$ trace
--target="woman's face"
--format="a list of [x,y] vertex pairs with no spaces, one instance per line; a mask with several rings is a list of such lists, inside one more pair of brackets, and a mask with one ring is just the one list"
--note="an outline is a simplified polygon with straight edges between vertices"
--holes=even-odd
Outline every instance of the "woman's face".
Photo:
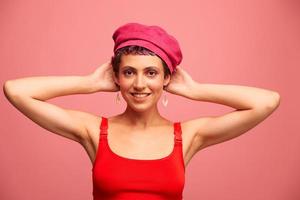
[[141,111],[156,105],[163,91],[163,86],[168,84],[170,79],[170,75],[164,78],[164,70],[162,62],[160,58],[156,56],[146,55],[134,55],[131,54],[127,55],[122,55],[121,60],[119,67],[119,76],[116,78],[115,76],[115,81],[119,84],[122,95],[130,107],[137,111]]

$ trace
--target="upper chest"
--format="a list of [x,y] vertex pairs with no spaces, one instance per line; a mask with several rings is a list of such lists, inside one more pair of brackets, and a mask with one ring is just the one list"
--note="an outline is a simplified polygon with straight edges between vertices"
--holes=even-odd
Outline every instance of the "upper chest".
[[[118,124],[110,123],[107,130],[107,139],[108,147],[111,151],[119,156],[131,159],[152,160],[163,158],[169,155],[173,151],[174,145],[174,140],[175,136],[173,124],[166,126],[144,129],[146,130],[139,130],[124,126]],[[192,144],[195,143],[195,134],[193,130],[188,125],[188,123],[181,123],[182,151],[185,163],[186,166],[190,160],[195,153],[195,149]],[[85,148],[92,162],[93,163],[97,155],[96,154],[99,146],[100,132],[100,125],[101,119],[98,121],[93,123],[93,125],[89,126],[90,145]]]

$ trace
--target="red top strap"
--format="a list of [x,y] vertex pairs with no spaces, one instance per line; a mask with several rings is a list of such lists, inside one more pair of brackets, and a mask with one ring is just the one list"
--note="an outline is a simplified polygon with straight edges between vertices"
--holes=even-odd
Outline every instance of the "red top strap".
[[181,127],[181,123],[180,122],[176,122],[174,123],[175,137],[176,141],[181,142],[182,141],[181,132],[182,132]]
[[101,134],[105,135],[104,134],[106,135],[107,134],[108,122],[106,117],[102,116],[102,120],[100,126]]
[[[179,122],[174,122],[173,125],[174,125],[175,141],[180,142],[182,142],[181,131],[182,133],[181,127],[181,123]],[[108,119],[106,117],[102,116],[102,120],[100,125],[101,135],[107,135],[108,123]]]

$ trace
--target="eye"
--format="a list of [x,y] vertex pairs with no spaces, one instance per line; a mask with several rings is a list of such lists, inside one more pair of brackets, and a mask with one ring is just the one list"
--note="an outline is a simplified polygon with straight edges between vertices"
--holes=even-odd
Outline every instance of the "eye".
[[158,73],[155,71],[149,71],[149,74],[152,76],[156,75]]
[[125,70],[124,73],[126,75],[128,75],[127,71],[128,72],[132,73],[133,72],[129,70]]

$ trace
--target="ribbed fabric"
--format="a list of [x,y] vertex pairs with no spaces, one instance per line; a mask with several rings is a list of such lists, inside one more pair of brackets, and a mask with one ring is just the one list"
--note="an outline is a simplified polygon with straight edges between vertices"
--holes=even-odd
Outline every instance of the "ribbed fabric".
[[94,200],[181,200],[185,182],[185,168],[182,150],[181,126],[180,122],[173,122],[174,132],[174,145],[172,153],[165,157],[159,159],[145,160],[126,158],[114,153],[109,146],[107,139],[108,119],[102,116],[102,121],[100,127],[99,145],[98,146],[96,157],[92,170],[93,184],[93,194]]

